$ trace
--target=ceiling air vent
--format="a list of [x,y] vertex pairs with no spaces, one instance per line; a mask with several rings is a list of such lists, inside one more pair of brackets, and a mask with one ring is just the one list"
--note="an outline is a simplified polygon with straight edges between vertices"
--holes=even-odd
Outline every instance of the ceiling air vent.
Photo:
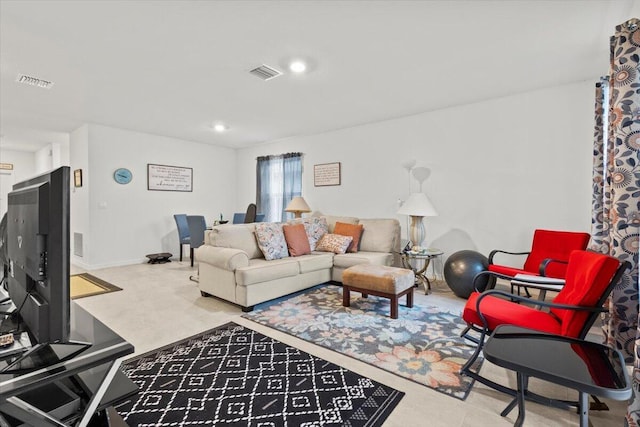
[[38,78],[31,76],[21,74],[16,77],[16,82],[46,89],[50,89],[53,85],[53,82]]
[[261,79],[266,81],[279,76],[283,73],[272,67],[263,64],[260,66],[249,71],[249,73],[260,78]]

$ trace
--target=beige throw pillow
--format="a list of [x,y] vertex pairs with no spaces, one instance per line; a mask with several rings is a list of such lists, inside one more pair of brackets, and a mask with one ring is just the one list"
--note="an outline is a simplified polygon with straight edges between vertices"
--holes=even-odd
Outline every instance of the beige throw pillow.
[[338,254],[344,254],[351,243],[353,239],[351,236],[344,236],[335,234],[331,234],[327,233],[321,238],[316,247],[316,251],[332,252]]

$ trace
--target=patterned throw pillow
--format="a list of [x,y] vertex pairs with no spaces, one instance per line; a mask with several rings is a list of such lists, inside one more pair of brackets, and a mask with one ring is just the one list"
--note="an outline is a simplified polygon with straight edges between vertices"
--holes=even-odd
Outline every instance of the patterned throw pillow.
[[303,224],[286,224],[282,226],[289,253],[293,257],[309,254],[311,252],[308,238]]
[[320,240],[317,245],[316,249],[317,251],[332,252],[338,254],[344,254],[351,243],[353,239],[351,236],[345,236],[334,234],[326,233]]
[[255,232],[258,245],[266,260],[271,260],[285,258],[289,256],[286,242],[281,223],[256,223],[255,228]]
[[347,252],[354,253],[358,252],[358,246],[361,236],[363,232],[363,225],[357,224],[358,225],[339,222],[336,222],[334,229],[334,233],[340,235],[347,236],[351,236],[353,239],[350,245],[347,250]]
[[305,217],[307,218],[297,219],[289,221],[289,224],[303,223],[309,242],[311,252],[312,251],[316,250],[317,243],[324,235],[328,233],[328,225],[326,219],[323,217]]

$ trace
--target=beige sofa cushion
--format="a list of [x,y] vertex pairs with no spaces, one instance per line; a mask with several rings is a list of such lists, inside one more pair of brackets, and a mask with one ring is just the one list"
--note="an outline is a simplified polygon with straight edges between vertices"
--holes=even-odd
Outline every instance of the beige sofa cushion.
[[263,259],[254,259],[250,260],[250,265],[247,267],[238,268],[235,273],[237,285],[244,286],[295,276],[299,274],[300,268],[296,258],[286,258],[282,259],[267,261]]
[[360,219],[359,223],[363,225],[364,229],[360,241],[360,250],[372,252],[392,252],[396,247],[398,243],[395,238],[399,233],[400,227],[399,221],[395,219]]
[[211,245],[220,247],[240,249],[246,252],[250,259],[263,258],[263,254],[258,246],[255,236],[255,224],[228,224],[216,226],[208,233],[208,241]]
[[303,274],[308,272],[320,270],[325,269],[330,269],[333,265],[333,254],[329,253],[322,253],[315,255],[306,255],[296,258],[299,264],[300,272]]
[[333,266],[341,268],[345,268],[361,264],[392,265],[393,259],[392,254],[379,252],[367,252],[361,251],[357,253],[350,253],[335,255],[333,259]]

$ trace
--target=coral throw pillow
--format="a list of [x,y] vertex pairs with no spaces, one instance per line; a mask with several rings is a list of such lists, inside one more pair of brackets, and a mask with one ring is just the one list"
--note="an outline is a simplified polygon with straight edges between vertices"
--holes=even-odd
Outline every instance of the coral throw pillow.
[[293,257],[309,254],[311,252],[309,240],[303,224],[299,223],[300,224],[287,224],[282,226],[289,253]]
[[361,235],[363,231],[363,225],[359,224],[349,224],[340,222],[336,222],[334,230],[334,234],[346,236],[351,236],[353,240],[347,250],[347,252],[353,253],[358,252],[358,248]]
[[271,260],[289,257],[287,245],[282,228],[282,224],[278,223],[256,223],[255,228],[255,232],[258,245],[266,260]]
[[351,243],[353,239],[351,236],[344,236],[336,234],[332,234],[328,233],[323,236],[318,243],[316,249],[317,251],[332,252],[338,254],[344,254]]
[[316,250],[317,243],[324,234],[328,233],[328,225],[326,219],[323,217],[305,217],[307,218],[296,219],[288,221],[287,224],[303,224],[309,241],[310,249],[312,251]]

